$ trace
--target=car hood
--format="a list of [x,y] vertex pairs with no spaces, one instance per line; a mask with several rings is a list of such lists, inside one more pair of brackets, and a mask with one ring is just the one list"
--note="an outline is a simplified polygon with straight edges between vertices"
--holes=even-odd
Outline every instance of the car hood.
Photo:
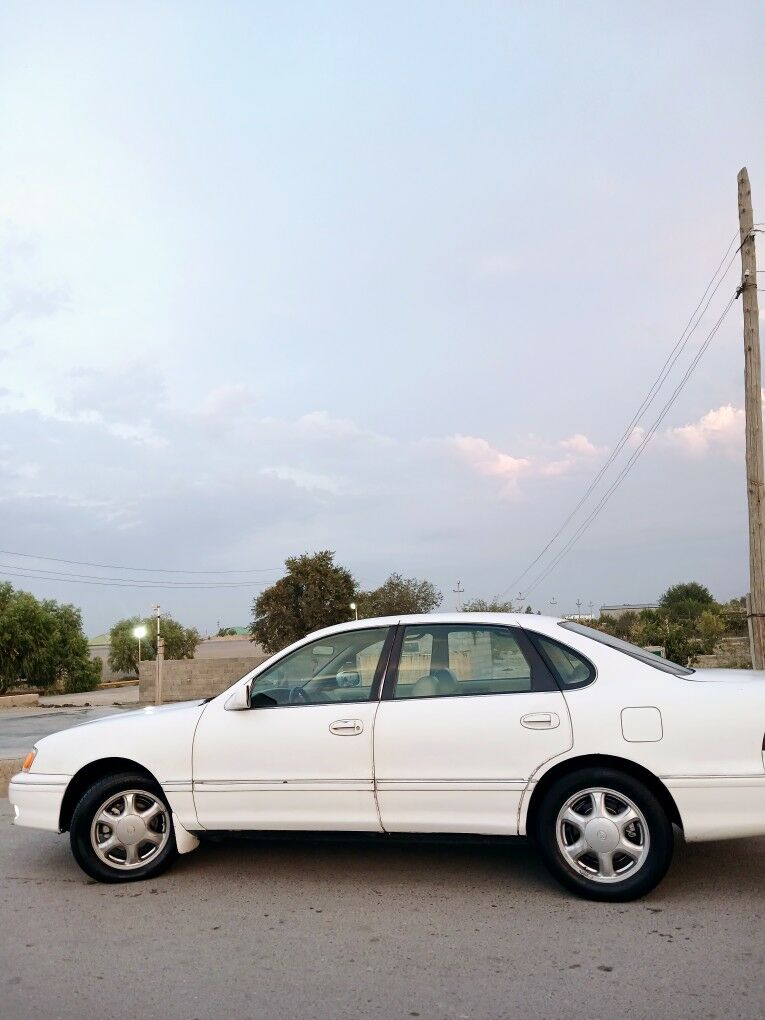
[[69,727],[66,732],[84,727],[97,726],[117,722],[121,723],[130,722],[142,725],[151,725],[150,720],[156,717],[164,719],[169,713],[186,712],[204,705],[204,701],[199,700],[179,702],[160,706],[146,706],[142,708],[125,711],[121,710],[108,715],[78,723],[73,727]]
[[82,723],[46,736],[36,742],[37,754],[31,771],[53,775],[73,775],[85,765],[98,760],[119,758],[147,769],[161,782],[167,778],[190,778],[191,747],[197,722],[206,707],[206,702],[197,700],[157,707],[151,706],[133,711],[116,713]]
[[765,683],[765,671],[758,671],[742,669],[711,669],[697,669],[686,678],[690,681],[701,682],[752,683]]

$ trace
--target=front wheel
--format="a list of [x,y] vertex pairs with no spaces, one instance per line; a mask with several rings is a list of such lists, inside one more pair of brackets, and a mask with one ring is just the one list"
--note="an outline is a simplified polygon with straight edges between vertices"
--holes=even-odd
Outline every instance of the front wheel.
[[609,769],[586,769],[558,779],[544,797],[537,820],[536,830],[542,854],[549,869],[563,885],[585,898],[607,901],[627,901],[645,895],[662,880],[671,862],[674,838],[671,822],[659,801],[647,786],[628,774]]
[[168,867],[177,854],[170,808],[160,787],[147,776],[140,773],[121,773],[98,781],[86,790],[74,811],[70,828],[70,842],[74,858],[86,874],[100,882],[120,882],[152,878]]

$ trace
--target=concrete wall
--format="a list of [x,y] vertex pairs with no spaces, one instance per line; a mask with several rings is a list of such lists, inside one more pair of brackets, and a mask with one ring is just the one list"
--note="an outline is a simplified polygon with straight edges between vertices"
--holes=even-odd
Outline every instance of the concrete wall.
[[[162,684],[163,702],[174,702],[199,699],[217,695],[266,659],[268,655],[264,654],[253,656],[221,659],[165,660],[162,667]],[[140,663],[139,696],[141,703],[155,703],[156,661]]]

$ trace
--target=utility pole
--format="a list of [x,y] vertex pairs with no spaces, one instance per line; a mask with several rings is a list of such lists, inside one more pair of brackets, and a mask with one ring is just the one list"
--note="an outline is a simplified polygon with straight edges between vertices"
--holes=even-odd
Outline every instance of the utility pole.
[[755,240],[750,183],[747,170],[744,166],[738,174],[738,203],[741,245],[742,275],[740,290],[743,305],[745,388],[746,468],[749,526],[749,558],[750,590],[747,608],[753,669],[765,669],[765,471],[763,455],[761,369]]
[[461,611],[462,606],[461,603],[461,594],[463,594],[465,590],[461,585],[461,581],[458,580],[456,588],[452,590],[456,596],[456,607],[457,611]]
[[155,692],[155,705],[162,705],[162,664],[164,652],[164,644],[160,634],[160,605],[156,603],[153,607],[156,615],[156,630],[157,644],[156,667]]
[[581,609],[582,603],[581,598],[578,598],[576,602],[577,608],[577,618],[581,620]]

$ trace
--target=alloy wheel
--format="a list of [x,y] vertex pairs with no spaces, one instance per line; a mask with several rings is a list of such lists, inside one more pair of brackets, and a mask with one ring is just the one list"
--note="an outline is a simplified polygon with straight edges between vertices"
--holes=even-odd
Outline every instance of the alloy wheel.
[[142,867],[157,857],[167,844],[171,829],[168,808],[159,797],[144,790],[132,789],[111,795],[95,812],[90,831],[91,845],[98,858],[112,869],[131,870]]
[[623,793],[610,789],[593,787],[579,791],[565,801],[557,816],[556,831],[558,846],[564,861],[574,873],[595,882],[607,884],[620,882],[634,875],[641,869],[648,857],[650,846],[650,833],[645,817],[636,804]]

